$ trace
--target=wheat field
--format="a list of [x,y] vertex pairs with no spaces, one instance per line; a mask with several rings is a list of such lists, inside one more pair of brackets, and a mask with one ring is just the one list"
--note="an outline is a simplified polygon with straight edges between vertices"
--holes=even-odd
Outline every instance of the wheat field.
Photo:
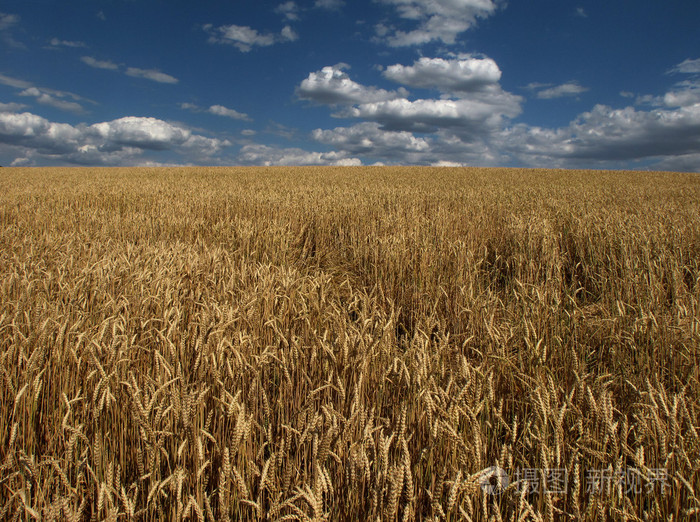
[[475,520],[687,520],[700,515],[700,174],[502,169],[301,167],[297,168],[0,169],[0,520]]

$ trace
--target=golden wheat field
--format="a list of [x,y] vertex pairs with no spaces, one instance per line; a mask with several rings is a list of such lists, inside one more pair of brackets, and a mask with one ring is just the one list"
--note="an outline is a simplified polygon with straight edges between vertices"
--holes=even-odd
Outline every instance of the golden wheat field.
[[700,511],[700,174],[500,169],[312,168],[0,169],[0,520],[382,520],[690,520]]

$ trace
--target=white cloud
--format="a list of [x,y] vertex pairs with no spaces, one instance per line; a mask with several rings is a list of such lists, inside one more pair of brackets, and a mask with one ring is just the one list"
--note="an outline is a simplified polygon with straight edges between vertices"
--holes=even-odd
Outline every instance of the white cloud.
[[361,104],[337,114],[337,116],[353,117],[378,122],[386,130],[418,132],[433,132],[441,128],[459,128],[461,132],[469,134],[480,133],[492,128],[501,127],[504,118],[512,118],[521,113],[520,98],[511,94],[503,92],[494,96],[487,96],[480,99],[420,99],[412,101],[404,98],[372,103]]
[[223,149],[232,145],[230,141],[216,138],[209,138],[202,135],[194,134],[190,134],[188,138],[180,145],[178,152],[194,158],[211,158],[220,153]]
[[72,126],[68,124],[52,122],[40,116],[25,112],[21,114],[0,113],[0,143],[13,148],[19,157],[31,162],[35,160],[79,164],[117,165],[139,163],[141,155],[147,151],[175,151],[189,158],[208,158],[229,146],[231,142],[192,133],[189,129],[154,118],[127,117],[91,125]]
[[268,166],[279,165],[297,166],[298,165],[328,165],[351,166],[359,166],[363,163],[357,158],[351,157],[344,153],[335,151],[327,152],[311,152],[298,148],[278,148],[260,144],[250,144],[242,147],[237,159],[243,164]]
[[0,142],[5,144],[27,146],[40,152],[50,154],[63,154],[72,152],[78,145],[81,131],[71,125],[51,122],[39,116],[27,112],[19,114],[0,113]]
[[274,12],[283,15],[287,20],[294,21],[299,20],[299,7],[295,2],[290,0],[279,5],[275,8]]
[[[521,112],[522,97],[503,91],[499,83],[500,71],[495,63],[486,58],[460,56],[453,59],[421,58],[411,66],[393,65],[382,71],[385,77],[412,87],[433,88],[443,93],[440,99],[409,99],[405,96],[362,102],[366,88],[349,79],[339,66],[308,76],[303,92],[306,98],[330,104],[343,104],[333,116],[364,120],[352,126],[313,130],[312,136],[316,141],[332,147],[343,157],[359,157],[368,162],[438,165],[492,165],[515,164],[550,167],[628,168],[633,165],[670,170],[700,171],[700,79],[693,78],[677,83],[663,95],[638,97],[637,101],[652,106],[645,111],[637,107],[614,108],[604,105],[597,105],[561,128],[544,128],[509,122]],[[541,98],[580,94],[587,89],[574,81],[560,85],[532,84],[527,87]],[[677,68],[692,72],[695,65],[684,62]]]
[[0,83],[9,86],[20,89],[26,89],[32,87],[33,85],[32,83],[19,79],[0,74]]
[[588,16],[586,12],[583,7],[577,7],[575,12],[576,16],[583,18],[587,18]]
[[4,103],[0,102],[0,112],[18,112],[23,109],[26,108],[26,105],[17,103]]
[[411,132],[399,131],[395,132],[382,130],[378,124],[373,122],[364,122],[348,127],[340,127],[330,130],[317,129],[313,131],[312,136],[316,141],[329,145],[350,155],[366,155],[379,157],[386,161],[410,162],[411,159],[418,160],[420,156],[429,152],[432,144],[430,139],[414,136]]
[[285,26],[279,34],[271,33],[261,33],[254,29],[248,26],[230,25],[215,27],[211,24],[207,24],[202,27],[206,32],[210,34],[209,43],[227,44],[232,45],[242,52],[248,52],[255,46],[265,47],[273,45],[277,43],[295,41],[298,37],[291,27]]
[[362,161],[358,158],[347,158],[343,159],[337,160],[332,164],[335,166],[343,166],[347,167],[356,166],[363,166]]
[[493,151],[488,142],[489,136],[476,137],[466,140],[447,129],[442,129],[430,136],[418,136],[406,131],[385,131],[378,124],[371,122],[365,122],[345,128],[341,127],[330,130],[317,129],[311,134],[317,141],[332,146],[343,155],[363,158],[367,162],[375,164],[456,165],[498,165],[506,162],[502,155]]
[[460,93],[468,93],[485,90],[498,84],[501,77],[501,72],[495,61],[486,57],[481,58],[468,55],[456,59],[446,60],[447,59],[422,57],[411,66],[397,64],[387,67],[383,73],[385,77],[395,82],[414,87],[438,89],[443,92]]
[[528,84],[524,87],[524,88],[531,91],[534,91],[542,89],[549,87],[550,87],[554,84],[548,83],[533,82]]
[[687,82],[681,82],[675,85],[673,90],[666,93],[661,99],[662,103],[667,107],[688,107],[693,105],[700,104],[700,81],[696,82],[689,81]]
[[179,82],[179,80],[172,76],[154,69],[143,69],[130,67],[126,70],[125,74],[129,76],[146,79],[160,83],[175,84]]
[[101,69],[112,70],[116,70],[120,67],[118,65],[110,61],[101,61],[89,56],[83,56],[80,60],[91,67]]
[[[501,155],[488,150],[491,136],[501,131],[508,120],[520,114],[522,98],[504,91],[498,82],[502,73],[492,59],[463,55],[454,59],[424,58],[417,61],[411,66],[393,65],[384,70],[384,76],[398,82],[415,87],[434,88],[444,93],[440,99],[408,99],[408,92],[403,88],[396,92],[364,86],[351,80],[344,70],[347,66],[341,64],[310,74],[297,90],[298,97],[332,105],[345,105],[331,115],[338,118],[353,118],[365,121],[349,127],[340,127],[330,130],[316,129],[312,134],[313,138],[348,155],[362,155],[386,163],[432,164],[442,160],[463,163],[466,157],[482,164],[496,164]],[[418,137],[413,133],[425,133],[434,135]]]
[[101,145],[104,147],[113,145],[155,150],[176,150],[181,147],[197,154],[211,155],[230,145],[228,141],[204,136],[192,133],[189,129],[151,117],[126,117],[115,120],[91,125],[87,131],[95,131],[105,142]]
[[289,26],[284,26],[280,34],[281,40],[290,42],[295,41],[298,39],[298,34]]
[[191,137],[191,131],[154,118],[132,117],[125,117],[115,120],[92,125],[88,128],[106,142],[121,147],[123,146],[154,150],[166,150],[171,148],[175,145],[181,145]]
[[231,118],[233,119],[251,121],[247,114],[241,113],[233,109],[228,108],[221,105],[213,105],[209,107],[208,112],[215,115]]
[[700,74],[700,58],[696,59],[687,59],[672,68],[669,72],[670,73],[698,74]]
[[20,16],[13,14],[8,14],[0,12],[0,40],[10,47],[23,49],[25,48],[24,44],[15,40],[12,34],[12,29],[20,22]]
[[443,160],[439,160],[439,161],[432,163],[431,162],[431,166],[438,167],[450,167],[448,168],[463,167],[467,166],[469,165],[461,162]]
[[218,28],[221,34],[221,39],[236,46],[242,51],[247,52],[251,47],[256,45],[261,46],[269,46],[274,44],[275,40],[275,36],[271,33],[263,34],[257,32],[259,31],[246,26],[231,25]]
[[214,115],[226,117],[239,120],[252,121],[248,115],[226,107],[221,105],[213,105],[208,108],[203,108],[195,104],[189,103],[181,103],[180,106],[182,109],[189,110],[193,112],[207,112]]
[[[61,110],[77,113],[85,112],[79,101],[93,102],[73,93],[35,86],[30,82],[0,74],[0,83],[18,89],[23,89],[18,94],[19,96],[32,97],[39,103],[57,108]],[[69,102],[67,98],[74,100]]]
[[596,105],[592,111],[583,114],[569,126],[569,131],[573,138],[574,149],[571,155],[577,157],[623,159],[634,159],[648,157],[686,154],[700,151],[700,103],[674,110],[666,110],[638,111],[633,108],[615,109],[602,105]]
[[331,10],[338,10],[342,8],[346,3],[342,0],[316,0],[314,6],[314,7],[322,9]]
[[[664,94],[659,96],[651,95],[640,95],[635,98],[635,104],[638,106],[645,106],[673,108],[676,107],[688,107],[700,103],[700,78],[678,82]],[[628,97],[634,97],[631,93]]]
[[[162,72],[156,69],[144,69],[133,67],[127,67],[123,73],[132,77],[147,79],[155,82],[169,84],[175,84],[179,83],[179,80],[171,75]],[[91,67],[99,69],[109,70],[120,71],[120,65],[108,60],[98,60],[92,57],[86,56],[81,57],[81,61]]]
[[[630,107],[616,109],[603,105],[597,105],[589,112],[583,113],[566,127],[555,129],[544,129],[521,124],[505,130],[500,135],[499,147],[525,163],[543,165],[552,160],[566,166],[584,163],[606,165],[654,159],[667,163],[681,157],[693,159],[700,149],[700,104],[670,110],[662,109],[643,111]],[[686,170],[700,170],[699,163]]]
[[34,97],[38,103],[56,108],[62,110],[70,112],[79,113],[83,112],[84,108],[79,103],[62,99],[67,95],[63,92],[57,96],[51,94],[45,90],[35,87],[31,87],[19,93],[20,96]]
[[439,40],[446,44],[454,44],[457,36],[474,26],[478,18],[485,18],[495,13],[501,3],[497,0],[379,0],[383,3],[393,5],[397,10],[400,18],[418,23],[418,28],[407,32],[393,27],[377,26],[377,36],[391,46],[395,47],[426,44],[430,42]]
[[88,46],[83,42],[77,41],[73,41],[61,40],[57,38],[52,38],[50,41],[50,45],[54,47],[62,47],[79,48],[83,48]]
[[536,96],[540,99],[551,99],[578,95],[588,91],[589,89],[580,85],[578,82],[568,82],[560,85],[540,90]]
[[406,96],[408,92],[403,89],[396,91],[389,91],[373,87],[364,86],[353,81],[344,70],[348,68],[347,64],[340,63],[333,66],[327,66],[318,71],[310,73],[307,78],[303,80],[296,90],[297,96],[302,99],[329,105],[384,101]]

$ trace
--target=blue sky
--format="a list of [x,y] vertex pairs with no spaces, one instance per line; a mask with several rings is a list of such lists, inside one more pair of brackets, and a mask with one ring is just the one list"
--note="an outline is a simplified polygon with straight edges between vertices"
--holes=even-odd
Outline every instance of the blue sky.
[[261,1],[69,0],[4,0],[0,6],[0,164],[5,166],[84,165],[452,165],[638,169],[700,171],[700,3],[696,0],[579,1],[575,0],[293,0]]

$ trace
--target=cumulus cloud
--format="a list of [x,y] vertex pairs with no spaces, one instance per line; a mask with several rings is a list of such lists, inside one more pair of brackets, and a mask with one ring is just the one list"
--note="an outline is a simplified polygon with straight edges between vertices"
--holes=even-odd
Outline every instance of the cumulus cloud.
[[[442,93],[440,98],[410,99],[406,96],[386,96],[387,90],[376,100],[370,102],[364,94],[368,88],[351,80],[340,66],[325,69],[309,76],[299,90],[305,98],[340,106],[332,116],[340,118],[354,118],[362,121],[352,126],[313,130],[312,137],[318,142],[332,147],[343,157],[358,157],[368,162],[437,165],[488,165],[521,164],[533,166],[568,167],[626,168],[636,163],[645,167],[674,170],[700,171],[700,79],[695,76],[675,84],[660,96],[637,97],[637,106],[618,108],[598,104],[561,128],[544,128],[511,121],[521,113],[522,98],[504,91],[500,85],[500,68],[489,58],[464,55],[449,59],[422,58],[409,65],[392,65],[383,70],[384,77],[410,87],[435,89]],[[531,84],[527,88],[543,99],[581,94],[586,88],[573,81],[561,85]],[[695,63],[687,60],[674,68],[694,76]],[[649,107],[640,108],[640,101]]]
[[521,123],[511,126],[483,127],[478,134],[464,136],[457,128],[442,128],[435,133],[430,151],[420,157],[424,165],[435,159],[480,165],[519,164],[540,167],[628,168],[637,163],[657,169],[691,171],[700,171],[700,104],[678,108],[645,110],[629,107],[618,109],[598,104],[590,111],[583,113],[566,126],[559,128],[542,128]]
[[495,61],[487,57],[476,57],[469,54],[456,59],[448,59],[423,57],[416,61],[410,66],[399,64],[391,65],[384,70],[383,75],[392,81],[413,87],[438,89],[443,92],[458,93],[471,93],[488,89],[498,84],[502,73]]
[[155,69],[143,69],[132,67],[128,67],[125,73],[126,75],[134,77],[147,79],[158,83],[175,84],[179,82],[179,79]]
[[362,165],[361,159],[351,157],[344,153],[335,151],[327,152],[318,152],[308,151],[298,148],[281,148],[273,147],[261,144],[249,144],[242,147],[238,157],[240,163],[248,165],[274,166],[279,165],[291,166],[316,165],[357,166]]
[[700,59],[686,59],[669,70],[666,74],[683,74],[690,75],[690,78],[677,83],[667,92],[662,96],[643,96],[638,98],[638,102],[643,104],[645,103],[658,106],[673,107],[689,107],[700,103]]
[[384,161],[410,162],[411,159],[419,160],[420,156],[430,151],[431,145],[431,139],[414,136],[411,132],[399,131],[385,131],[375,122],[364,122],[348,127],[338,127],[331,130],[315,129],[311,135],[316,141],[333,147],[350,155],[366,155],[379,157]]
[[[522,98],[504,91],[499,84],[501,71],[491,58],[463,55],[454,59],[430,58],[424,57],[407,66],[399,64],[389,66],[382,72],[386,78],[414,87],[430,88],[442,91],[443,95],[439,100],[430,98],[410,100],[408,91],[402,87],[395,91],[365,86],[352,80],[345,71],[349,66],[341,63],[312,73],[297,88],[298,98],[325,104],[343,106],[331,116],[342,118],[353,118],[371,122],[383,131],[432,133],[448,128],[461,135],[466,139],[501,128],[505,121],[520,114]],[[362,127],[366,133],[370,127]],[[356,131],[361,127],[350,127]]]
[[190,131],[155,118],[125,117],[113,121],[94,124],[89,127],[90,132],[98,136],[107,144],[120,148],[125,146],[143,149],[158,150],[166,150],[178,145],[182,145],[191,135]]
[[217,138],[210,138],[202,135],[190,133],[186,140],[180,144],[174,144],[174,150],[191,158],[207,159],[212,158],[219,154],[223,149],[232,145],[230,141]]
[[221,105],[213,105],[208,108],[203,108],[191,103],[181,103],[180,106],[183,109],[189,110],[193,112],[205,112],[216,115],[244,121],[251,121],[251,119],[248,115],[226,107]]
[[474,26],[479,18],[485,18],[492,15],[502,2],[495,0],[379,0],[383,3],[394,6],[400,18],[419,24],[417,28],[409,31],[405,31],[383,25],[377,26],[377,37],[391,46],[396,47],[425,44],[434,41],[440,41],[446,44],[454,44],[457,36]]
[[[386,68],[382,73],[386,78],[409,86],[435,89],[443,93],[440,98],[408,99],[409,93],[403,88],[393,91],[364,86],[353,81],[344,70],[348,66],[340,64],[310,74],[296,90],[300,98],[341,107],[331,116],[339,118],[352,118],[364,121],[353,126],[313,130],[312,137],[317,141],[331,146],[347,155],[362,155],[384,163],[432,164],[442,160],[462,163],[467,159],[478,159],[480,164],[495,164],[500,155],[490,152],[488,144],[491,136],[501,131],[508,121],[520,114],[522,98],[504,91],[499,84],[501,71],[491,58],[462,55],[453,59],[423,58],[408,66],[398,64]],[[418,136],[414,133],[429,134],[433,136]]]
[[576,96],[590,90],[586,87],[582,86],[577,82],[573,81],[540,90],[536,95],[538,99],[551,99],[565,97]]
[[372,103],[364,103],[341,112],[337,116],[353,117],[378,122],[385,130],[419,132],[434,132],[442,127],[459,128],[463,133],[471,134],[500,126],[504,118],[512,118],[521,113],[519,97],[504,92],[494,96],[477,99],[418,99],[412,101],[404,98]]
[[345,71],[349,66],[343,63],[327,66],[318,71],[310,73],[307,78],[303,80],[296,90],[297,96],[301,99],[327,105],[348,104],[384,101],[406,96],[408,94],[406,90],[391,91],[362,85],[352,80]]
[[449,167],[447,168],[463,167],[468,166],[467,164],[460,162],[443,160],[439,160],[439,161],[431,163],[431,166],[438,167]]
[[94,68],[110,70],[116,70],[120,67],[118,65],[110,61],[104,61],[98,60],[92,57],[84,56],[80,58],[82,62]]
[[429,136],[417,136],[407,131],[387,131],[374,122],[364,122],[348,127],[338,127],[334,129],[316,129],[312,134],[313,138],[320,142],[331,146],[339,152],[347,156],[360,157],[368,163],[378,164],[451,165],[480,165],[485,166],[503,164],[507,159],[493,149],[488,142],[488,135],[480,137],[473,137],[467,140],[448,129],[441,129]]
[[26,112],[20,114],[0,113],[0,143],[14,148],[19,158],[45,160],[75,164],[117,165],[138,163],[142,154],[147,151],[174,151],[190,158],[207,158],[230,146],[230,142],[197,134],[184,127],[154,118],[130,117],[88,125],[74,125],[52,122],[40,116]]
[[568,127],[572,138],[570,142],[574,147],[569,156],[588,158],[633,159],[648,157],[689,154],[700,150],[700,103],[675,110],[665,110],[639,111],[633,108],[613,109],[604,105],[596,105],[592,111],[583,114]]
[[25,112],[20,114],[0,113],[0,142],[5,144],[25,146],[45,154],[63,154],[72,152],[79,145],[80,130],[70,125],[51,122],[40,116]]
[[242,52],[249,52],[253,47],[257,46],[264,47],[273,45],[277,43],[294,41],[298,39],[296,32],[289,26],[285,26],[279,34],[271,33],[261,33],[254,29],[248,26],[230,25],[215,27],[211,24],[207,24],[202,27],[210,36],[209,43],[226,44],[232,45]]
[[[584,162],[588,163],[624,162],[657,159],[668,162],[673,158],[693,158],[700,149],[700,104],[671,110],[659,109],[644,111],[630,107],[615,109],[605,105],[596,105],[591,111],[583,113],[566,127],[555,129],[546,129],[519,124],[502,132],[500,146],[519,160],[529,164],[542,164],[549,159],[558,160],[563,166]],[[700,164],[696,164],[691,170],[700,170]]]
[[659,98],[658,101],[667,107],[689,107],[700,103],[700,82],[687,81],[676,84],[673,89],[667,92],[664,96]]

